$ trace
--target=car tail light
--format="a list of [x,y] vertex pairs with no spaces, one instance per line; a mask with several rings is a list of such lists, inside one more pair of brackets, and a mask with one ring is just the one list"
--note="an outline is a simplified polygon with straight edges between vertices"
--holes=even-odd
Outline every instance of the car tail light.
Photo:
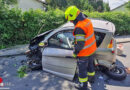
[[113,41],[112,39],[108,45],[108,48],[112,48],[113,46]]
[[115,52],[113,49],[113,41],[112,39],[108,45],[109,46],[107,47],[112,49],[112,53],[116,53]]
[[115,51],[112,51],[112,53],[115,53]]

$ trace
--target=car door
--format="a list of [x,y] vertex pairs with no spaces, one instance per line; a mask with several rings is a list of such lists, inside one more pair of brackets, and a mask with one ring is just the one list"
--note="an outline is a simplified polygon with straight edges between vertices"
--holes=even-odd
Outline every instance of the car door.
[[72,56],[73,52],[73,44],[74,38],[72,34],[72,30],[63,30],[61,31],[60,31],[51,36],[48,40],[48,46],[43,50],[42,57],[42,62],[43,70],[59,76],[70,80],[73,80],[75,73],[77,64],[76,63],[76,58],[75,60]]

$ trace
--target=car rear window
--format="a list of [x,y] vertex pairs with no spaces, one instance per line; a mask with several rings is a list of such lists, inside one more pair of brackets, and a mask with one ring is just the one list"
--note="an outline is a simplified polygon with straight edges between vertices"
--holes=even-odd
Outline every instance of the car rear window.
[[97,47],[99,47],[105,37],[106,34],[104,33],[95,31],[95,34]]

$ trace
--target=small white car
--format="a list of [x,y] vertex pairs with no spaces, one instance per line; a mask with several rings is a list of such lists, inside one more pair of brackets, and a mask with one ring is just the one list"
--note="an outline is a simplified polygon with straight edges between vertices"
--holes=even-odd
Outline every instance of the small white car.
[[[29,46],[30,52],[28,55],[30,59],[29,60],[30,64],[29,62],[30,67],[34,67],[38,65],[42,66],[42,69],[45,71],[56,75],[70,80],[73,80],[75,75],[77,72],[77,59],[72,57],[73,51],[73,44],[74,38],[72,34],[74,27],[73,23],[67,22],[69,23],[67,23],[56,29],[47,31],[35,37],[30,41],[30,45]],[[98,47],[96,51],[95,58],[95,65],[99,65],[97,66],[101,68],[101,70],[105,70],[105,73],[111,77],[112,78],[117,80],[121,80],[125,79],[126,75],[124,68],[120,67],[115,64],[116,60],[116,42],[114,38],[115,28],[114,24],[108,21],[95,19],[91,19],[94,28],[97,46]],[[33,59],[33,61],[32,62],[32,57],[38,58],[40,59]]]

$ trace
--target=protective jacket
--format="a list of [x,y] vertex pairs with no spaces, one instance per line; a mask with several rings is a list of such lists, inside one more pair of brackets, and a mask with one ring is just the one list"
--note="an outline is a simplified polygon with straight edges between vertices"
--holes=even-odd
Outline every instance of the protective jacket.
[[80,13],[74,22],[75,24],[75,29],[73,30],[73,34],[75,37],[75,49],[74,53],[79,57],[89,56],[93,54],[96,50],[97,49],[95,37],[93,28],[91,20],[86,18],[85,17],[82,13]]

